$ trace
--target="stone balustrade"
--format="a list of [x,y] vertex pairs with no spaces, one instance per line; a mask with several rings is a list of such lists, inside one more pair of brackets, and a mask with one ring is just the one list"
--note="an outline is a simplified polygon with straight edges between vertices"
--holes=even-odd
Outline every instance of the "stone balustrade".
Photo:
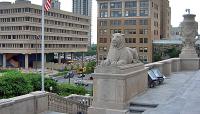
[[81,102],[79,103],[84,104],[90,106],[92,105],[93,97],[89,96],[86,96],[73,94],[71,95],[70,95],[64,98],[68,99],[72,99],[70,100]]
[[[173,58],[165,60],[152,63],[147,64],[144,66],[150,69],[153,68],[158,68],[162,74],[166,75],[164,76],[169,76],[172,72],[176,72],[188,70],[196,70],[200,68],[200,64],[198,63],[200,63],[199,58],[184,59],[176,58]],[[190,62],[195,63],[193,64],[189,64]]]

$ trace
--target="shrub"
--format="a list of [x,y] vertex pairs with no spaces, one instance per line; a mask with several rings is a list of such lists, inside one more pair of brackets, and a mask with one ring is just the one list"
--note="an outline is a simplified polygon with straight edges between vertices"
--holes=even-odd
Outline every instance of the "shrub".
[[77,85],[62,83],[64,84],[59,84],[58,87],[58,94],[62,96],[67,96],[71,94],[85,95],[87,93],[86,89],[82,86],[77,86]]

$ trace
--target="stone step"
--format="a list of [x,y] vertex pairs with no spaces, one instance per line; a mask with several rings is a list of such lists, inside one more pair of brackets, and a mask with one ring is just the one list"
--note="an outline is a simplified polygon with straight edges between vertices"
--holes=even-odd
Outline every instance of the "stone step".
[[39,114],[66,114],[68,113],[63,113],[50,111],[47,111]]
[[130,105],[130,107],[144,107],[151,108],[155,108],[159,105],[157,104],[142,103],[138,103],[132,102],[128,105]]
[[131,102],[129,105],[130,105],[129,108],[130,114],[141,114],[145,111],[149,109],[155,108],[159,105],[158,104],[154,104],[140,103]]

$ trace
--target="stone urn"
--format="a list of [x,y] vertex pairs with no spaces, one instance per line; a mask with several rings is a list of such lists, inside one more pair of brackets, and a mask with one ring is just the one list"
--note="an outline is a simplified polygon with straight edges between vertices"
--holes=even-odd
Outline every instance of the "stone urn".
[[196,15],[192,14],[187,14],[183,15],[184,19],[182,23],[181,24],[181,34],[183,38],[183,47],[180,55],[178,56],[181,58],[198,58],[198,56],[195,49],[195,43],[198,39],[196,38],[198,34],[198,24],[195,20]]

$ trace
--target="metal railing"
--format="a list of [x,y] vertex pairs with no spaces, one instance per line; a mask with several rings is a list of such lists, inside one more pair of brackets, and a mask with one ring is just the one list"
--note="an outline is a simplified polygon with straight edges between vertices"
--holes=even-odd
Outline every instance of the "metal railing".
[[64,113],[71,114],[87,114],[87,110],[89,106],[89,105],[82,104],[76,101],[69,99],[64,98],[52,93],[49,93],[48,96],[48,110],[51,111]]

